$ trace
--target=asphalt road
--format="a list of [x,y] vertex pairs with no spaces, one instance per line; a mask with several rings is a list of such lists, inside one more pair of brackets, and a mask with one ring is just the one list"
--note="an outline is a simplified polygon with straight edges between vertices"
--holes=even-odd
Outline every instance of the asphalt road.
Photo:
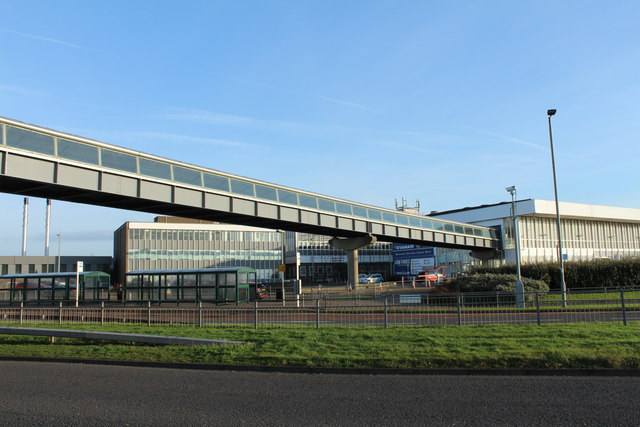
[[637,426],[640,422],[640,377],[443,375],[362,375],[306,374],[186,370],[178,369],[3,361],[0,365],[0,425],[15,426],[206,426],[235,426],[239,425],[274,426],[360,426],[461,425],[504,426],[508,425],[547,426],[581,425],[598,426]]

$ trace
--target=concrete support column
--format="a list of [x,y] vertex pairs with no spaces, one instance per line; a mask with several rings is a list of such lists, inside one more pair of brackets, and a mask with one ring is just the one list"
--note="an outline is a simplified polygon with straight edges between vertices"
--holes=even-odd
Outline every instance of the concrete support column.
[[367,234],[361,236],[349,238],[342,238],[334,237],[329,242],[330,245],[336,248],[345,250],[347,253],[347,259],[348,263],[347,267],[348,271],[348,281],[355,289],[358,285],[358,249],[362,248],[376,242],[377,240],[375,236]]
[[347,260],[348,278],[348,282],[352,284],[354,288],[357,287],[358,283],[359,270],[358,265],[358,249],[352,250],[347,250]]

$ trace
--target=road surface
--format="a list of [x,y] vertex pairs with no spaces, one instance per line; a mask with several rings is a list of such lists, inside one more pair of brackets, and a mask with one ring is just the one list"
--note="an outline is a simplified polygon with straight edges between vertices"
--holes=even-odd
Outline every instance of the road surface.
[[378,375],[302,374],[192,370],[72,364],[2,361],[0,365],[2,392],[0,407],[0,424],[15,426],[237,426],[449,426],[453,425],[494,426],[524,425],[531,426],[599,425],[637,426],[640,421],[640,406],[637,401],[640,390],[640,377],[553,376]]

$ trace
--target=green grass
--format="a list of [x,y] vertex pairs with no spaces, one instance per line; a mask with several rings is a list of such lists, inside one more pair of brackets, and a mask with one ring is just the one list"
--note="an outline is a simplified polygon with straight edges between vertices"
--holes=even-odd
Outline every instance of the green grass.
[[599,323],[584,323],[567,325],[519,325],[368,328],[342,327],[269,329],[215,328],[201,328],[188,326],[88,325],[56,325],[55,328],[63,328],[241,340],[247,344],[218,346],[163,346],[58,338],[55,344],[50,344],[48,337],[0,336],[0,356],[26,356],[222,364],[288,366],[390,368],[625,368],[640,369],[640,324],[632,323],[628,326]]
[[[600,300],[601,301],[607,300],[616,301],[619,303],[621,296],[621,291],[612,289],[607,292],[584,292],[574,293],[568,292],[567,297],[568,302],[569,301]],[[625,291],[624,296],[625,300],[635,300],[640,299],[640,291]],[[544,301],[562,301],[562,294],[548,294],[539,300]]]

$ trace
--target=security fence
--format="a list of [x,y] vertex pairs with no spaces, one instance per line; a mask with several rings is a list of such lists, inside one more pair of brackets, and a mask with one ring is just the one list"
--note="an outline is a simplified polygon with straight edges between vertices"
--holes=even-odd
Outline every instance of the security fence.
[[444,325],[541,324],[587,322],[610,322],[626,324],[640,320],[640,290],[593,290],[589,292],[573,292],[564,300],[561,295],[530,293],[525,295],[525,302],[518,304],[513,293],[487,293],[443,294],[424,292],[361,295],[357,298],[321,295],[310,298],[279,301],[272,300],[230,305],[204,305],[176,306],[160,305],[132,306],[115,303],[97,306],[70,307],[61,305],[51,307],[33,307],[22,303],[18,306],[0,307],[0,322],[4,324],[52,325],[66,323],[76,323],[170,325],[195,325],[213,327],[274,328],[340,326],[370,326],[383,327]]

